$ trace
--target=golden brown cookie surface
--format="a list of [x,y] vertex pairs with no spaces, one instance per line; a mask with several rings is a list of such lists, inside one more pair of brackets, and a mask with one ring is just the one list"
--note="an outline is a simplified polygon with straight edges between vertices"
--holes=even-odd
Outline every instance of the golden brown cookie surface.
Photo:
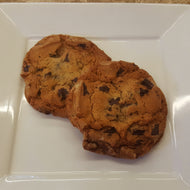
[[74,126],[78,127],[84,135],[83,146],[86,149],[97,153],[110,155],[116,157],[127,158],[134,159],[145,154],[159,141],[163,134],[165,129],[167,113],[167,106],[165,98],[161,90],[157,86],[151,76],[145,71],[134,64],[121,61],[117,62],[106,62],[95,66],[76,83],[69,96],[67,107],[70,111],[69,119],[70,119]]
[[95,64],[100,61],[111,60],[108,56],[94,44],[84,38],[64,35],[52,35],[42,39],[33,47],[29,51],[26,55],[24,59],[22,71],[21,76],[24,78],[26,86],[25,87],[25,95],[28,101],[33,107],[39,111],[47,114],[51,113],[55,115],[64,117],[68,114],[65,109],[65,101],[69,93],[73,86],[81,75],[86,72],[91,65]]

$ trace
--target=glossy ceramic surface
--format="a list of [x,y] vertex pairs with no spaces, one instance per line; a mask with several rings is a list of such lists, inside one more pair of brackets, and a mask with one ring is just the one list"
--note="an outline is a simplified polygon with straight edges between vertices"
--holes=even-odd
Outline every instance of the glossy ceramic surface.
[[[6,4],[0,3],[0,10],[0,139],[0,189],[6,190],[47,189],[127,189],[164,189],[183,190],[190,189],[190,137],[189,119],[190,107],[190,88],[189,84],[190,78],[189,72],[190,68],[190,7],[179,5],[124,4],[76,4],[72,3],[56,4],[52,3],[22,4]],[[166,95],[169,111],[166,131],[162,140],[149,154],[137,160],[128,160],[113,158],[88,152],[82,149],[82,136],[78,130],[71,125],[67,119],[60,118],[42,114],[33,109],[27,102],[24,96],[24,83],[20,76],[22,61],[25,54],[38,40],[47,35],[58,33],[83,36],[95,43],[115,60],[123,60],[134,62],[151,73],[157,83]]]

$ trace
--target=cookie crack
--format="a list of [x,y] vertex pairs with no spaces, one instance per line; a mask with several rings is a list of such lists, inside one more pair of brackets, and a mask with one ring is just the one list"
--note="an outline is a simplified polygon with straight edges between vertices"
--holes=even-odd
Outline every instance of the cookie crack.
[[91,114],[93,120],[95,121],[96,120],[93,113],[94,105],[94,103],[92,101],[92,97],[95,92],[94,93],[94,89],[92,93],[90,93],[90,98],[89,96],[90,101],[91,109],[90,115]]

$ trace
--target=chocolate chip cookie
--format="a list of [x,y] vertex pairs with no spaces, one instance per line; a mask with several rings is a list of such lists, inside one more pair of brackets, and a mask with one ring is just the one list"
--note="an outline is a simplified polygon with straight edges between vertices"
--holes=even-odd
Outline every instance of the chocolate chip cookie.
[[65,107],[65,102],[70,91],[81,75],[85,73],[91,65],[95,64],[100,61],[112,60],[108,56],[93,43],[84,38],[65,35],[52,35],[42,39],[33,47],[29,51],[26,55],[24,59],[21,76],[25,79],[25,96],[28,101],[35,109],[39,111],[47,114],[52,113],[53,115],[65,117],[67,114]]
[[162,137],[166,126],[167,106],[165,98],[162,92],[153,79],[145,70],[141,69],[135,64],[122,61],[116,62],[108,61],[92,67],[90,71],[85,74],[80,80],[78,80],[71,92],[68,99],[67,107],[70,111],[69,119],[70,119],[74,126],[78,127],[83,134],[84,137],[83,144],[84,149],[101,154],[105,154],[116,157],[134,159],[147,153]]

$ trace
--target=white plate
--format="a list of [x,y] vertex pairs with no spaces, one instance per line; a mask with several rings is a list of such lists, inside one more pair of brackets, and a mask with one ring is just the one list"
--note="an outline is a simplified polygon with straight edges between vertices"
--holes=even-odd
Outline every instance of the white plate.
[[[190,77],[189,73],[190,67],[190,7],[183,5],[129,4],[77,4],[73,3],[55,4],[51,3],[23,4],[8,4],[0,3],[0,10],[0,177],[0,189],[6,190],[47,189],[131,189],[166,189],[181,190],[190,189],[190,116]],[[47,35],[57,33],[83,36],[94,42],[115,60],[121,60],[132,61],[151,73],[157,83],[166,95],[169,111],[167,126],[163,139],[149,154],[137,160],[127,160],[113,158],[88,152],[82,149],[82,136],[79,131],[70,124],[69,120],[42,114],[31,108],[24,96],[24,83],[20,76],[23,57],[27,50],[38,40]]]

